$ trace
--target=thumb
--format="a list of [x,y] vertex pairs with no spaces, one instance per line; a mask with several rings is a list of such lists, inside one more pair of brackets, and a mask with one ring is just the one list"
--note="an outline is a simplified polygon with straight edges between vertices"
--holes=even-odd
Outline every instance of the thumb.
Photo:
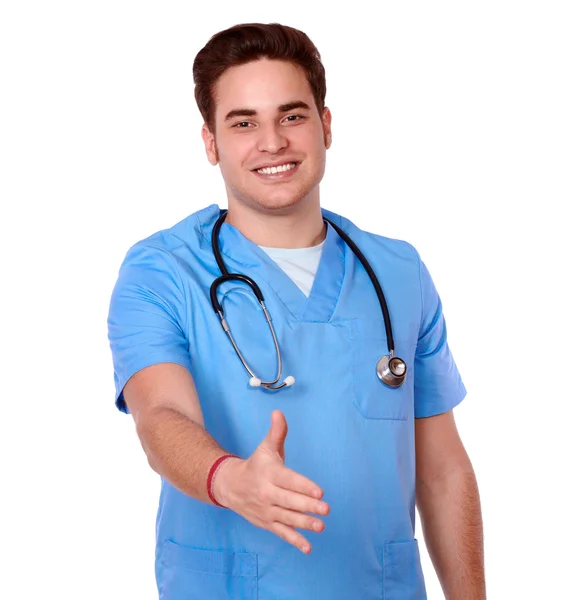
[[284,445],[288,430],[288,426],[284,414],[279,410],[273,410],[271,417],[271,426],[265,440],[265,445],[267,449],[278,454],[284,462],[285,459],[285,450]]

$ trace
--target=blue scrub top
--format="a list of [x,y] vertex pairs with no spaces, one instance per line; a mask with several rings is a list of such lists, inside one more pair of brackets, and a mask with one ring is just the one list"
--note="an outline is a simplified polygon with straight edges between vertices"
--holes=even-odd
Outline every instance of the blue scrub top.
[[[308,299],[266,253],[227,222],[220,229],[220,248],[229,271],[244,273],[255,280],[263,292],[281,348],[284,376],[293,375],[297,383],[276,392],[248,386],[249,377],[221,326],[209,300],[210,285],[220,274],[212,252],[211,234],[220,209],[214,204],[132,246],[125,257],[112,295],[108,322],[118,409],[128,412],[121,392],[127,380],[140,369],[161,362],[175,362],[187,368],[195,381],[207,431],[227,452],[248,458],[269,432],[272,410],[281,409],[287,420],[286,465],[321,485],[331,509],[323,534],[302,530],[314,548],[308,556],[267,530],[256,527],[234,512],[187,497],[162,478],[156,533],[156,578],[161,600],[284,600],[345,599],[419,600],[427,598],[415,530],[415,465],[414,418],[436,415],[454,408],[467,394],[446,341],[446,328],[440,299],[425,265],[411,244],[359,230],[350,220],[323,209],[323,214],[349,234],[371,264],[383,288],[391,317],[396,351],[408,364],[408,376],[402,387],[391,389],[379,381],[375,364],[387,351],[385,328],[377,296],[364,268],[332,227],[328,226],[321,261]],[[277,360],[271,335],[260,308],[248,286],[228,281],[219,288],[219,297],[238,346],[258,377],[270,381],[276,376]]]

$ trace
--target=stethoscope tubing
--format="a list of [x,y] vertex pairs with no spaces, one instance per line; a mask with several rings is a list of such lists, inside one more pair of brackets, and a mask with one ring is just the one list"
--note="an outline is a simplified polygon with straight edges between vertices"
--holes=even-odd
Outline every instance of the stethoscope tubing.
[[[210,298],[214,311],[218,314],[221,324],[240,360],[251,377],[249,385],[262,386],[270,390],[277,390],[294,383],[294,378],[290,377],[286,378],[285,382],[275,387],[271,387],[281,379],[282,365],[281,353],[270,315],[265,305],[264,296],[259,287],[253,279],[243,274],[229,272],[223,260],[219,246],[219,233],[222,225],[227,215],[227,209],[220,211],[220,215],[214,226],[212,233],[212,243],[213,253],[217,264],[222,274],[212,284],[210,288]],[[276,379],[272,381],[262,381],[257,378],[237,346],[225,318],[223,309],[218,300],[217,295],[218,287],[225,282],[234,280],[245,283],[252,289],[262,309],[271,332],[278,358],[278,373]],[[360,261],[373,285],[381,307],[385,328],[389,353],[378,361],[377,368],[377,374],[381,381],[392,387],[399,387],[405,379],[406,371],[406,366],[403,360],[395,356],[393,335],[388,308],[381,286],[370,264],[352,239],[338,226],[323,215],[323,220],[331,225]]]
[[394,353],[394,343],[390,317],[385,297],[378,280],[372,268],[367,260],[360,250],[350,237],[338,226],[323,215],[323,219],[332,226],[339,235],[356,255],[366,271],[373,285],[381,307],[387,339],[387,343],[390,353]]

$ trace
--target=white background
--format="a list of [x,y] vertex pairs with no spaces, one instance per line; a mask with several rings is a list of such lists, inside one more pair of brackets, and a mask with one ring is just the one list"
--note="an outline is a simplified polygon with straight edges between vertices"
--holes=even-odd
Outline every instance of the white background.
[[[567,2],[525,1],[343,3],[206,2],[198,9],[191,2],[107,1],[3,2],[0,14],[0,162],[2,309],[0,458],[2,478],[0,598],[154,599],[154,522],[160,479],[149,469],[130,417],[119,413],[113,405],[113,372],[106,327],[109,298],[125,253],[133,243],[211,203],[227,205],[220,173],[207,163],[199,133],[201,122],[193,97],[192,61],[213,33],[240,22],[279,22],[304,29],[320,49],[327,72],[327,104],[333,113],[333,142],[321,191],[322,204],[368,230],[412,242],[428,265],[442,298],[451,347],[469,393],[454,415],[477,474],[483,507],[488,598],[568,598],[568,411],[568,220],[570,147],[569,26]],[[443,598],[426,550],[418,520],[417,530],[430,600]]]

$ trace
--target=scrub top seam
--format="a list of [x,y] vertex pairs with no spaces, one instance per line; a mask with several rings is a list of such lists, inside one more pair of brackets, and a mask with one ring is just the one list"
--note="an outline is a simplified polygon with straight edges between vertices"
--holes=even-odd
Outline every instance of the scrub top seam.
[[[256,279],[258,278],[264,282],[279,298],[284,306],[295,321],[296,322],[300,321],[287,305],[280,296],[263,276],[260,275],[256,275]],[[203,223],[198,215],[197,218],[200,224],[199,233],[203,239],[207,242],[210,247],[212,247],[211,241],[204,235],[203,228]],[[219,250],[221,254],[245,266],[254,266],[236,259],[230,255],[225,252],[220,248]]]
[[[343,268],[343,274],[342,281],[336,300],[335,304],[328,321],[326,321],[330,323],[334,316],[338,307],[343,290],[344,290],[347,278],[347,253],[348,247],[347,243],[338,236],[342,245],[343,250],[342,254]],[[339,215],[339,219],[340,223],[337,225],[345,232],[344,223],[344,218]]]
[[[338,235],[341,245],[342,243],[342,253],[343,271],[342,282],[339,289],[337,294],[335,303],[331,310],[330,316],[326,321],[318,320],[305,320],[300,322],[311,323],[330,324],[335,314],[338,307],[340,301],[341,295],[345,286],[347,273],[346,274],[347,264],[346,258],[348,245]],[[341,220],[342,223],[342,217]]]
[[[251,267],[255,266],[252,263],[244,262],[241,260],[224,251],[220,246],[218,251],[223,255],[232,260],[244,266]],[[206,237],[203,231],[204,225],[202,221],[198,215],[197,219],[200,225],[199,229],[199,233],[206,243],[212,248],[213,248],[211,240]]]
[[180,315],[183,321],[184,322],[180,323],[181,329],[185,339],[188,339],[186,333],[188,330],[187,316],[188,304],[188,300],[183,279],[178,268],[177,262],[171,252],[157,246],[145,242],[145,247],[151,248],[165,254],[173,265],[183,296],[183,300],[184,314]]
[[[255,277],[261,280],[274,292],[276,296],[278,296],[281,302],[285,307],[291,315],[296,322],[301,322],[298,317],[294,314],[290,308],[286,303],[281,296],[265,278],[261,274],[256,274]],[[269,307],[266,308],[269,310]]]
[[423,290],[421,272],[421,261],[418,250],[409,244],[413,249],[416,257],[417,265],[417,272],[419,281],[420,299],[420,317],[417,337],[419,337],[421,329],[421,325],[423,321],[424,313],[424,307]]
[[[297,323],[324,324],[330,324],[338,306],[340,299],[341,293],[344,287],[346,279],[346,258],[347,244],[338,236],[342,245],[343,250],[342,254],[343,270],[343,277],[334,306],[333,306],[329,317],[326,321],[322,320],[304,319],[302,317],[305,311],[310,297],[310,293],[306,300],[303,309],[298,317],[293,313],[289,307],[281,297],[281,296],[265,278],[261,275],[255,275],[265,282],[266,285],[271,288],[280,299],[282,303],[287,309]],[[276,262],[270,257],[268,258],[273,262]],[[275,263],[278,269],[281,267]]]
[[[335,304],[329,317],[326,321],[318,320],[304,320],[296,316],[282,298],[281,296],[265,278],[259,274],[255,276],[263,281],[279,298],[296,323],[330,324],[335,314],[340,300],[340,296],[345,284],[346,278],[346,250],[347,246],[345,242],[341,239],[343,247],[343,253],[342,257],[343,263],[343,278]],[[203,231],[204,224],[197,214],[197,219],[200,225],[198,232],[207,244],[212,247],[211,241],[205,235]],[[219,247],[220,253],[232,260],[244,266],[254,266],[250,263],[246,263],[225,252]],[[343,218],[339,217],[342,225]],[[268,256],[273,263],[274,261]],[[307,296],[307,301],[310,299]],[[302,317],[302,312],[300,316]]]
[[[417,258],[420,298],[420,317],[417,338],[418,342],[431,333],[436,326],[440,317],[443,317],[443,311],[441,299],[437,294],[438,301],[438,307],[432,321],[428,325],[425,331],[422,334],[422,326],[424,315],[424,298],[421,271],[421,267],[422,261],[418,251],[412,246],[409,244],[414,250]],[[427,355],[434,354],[441,348],[439,346]]]

